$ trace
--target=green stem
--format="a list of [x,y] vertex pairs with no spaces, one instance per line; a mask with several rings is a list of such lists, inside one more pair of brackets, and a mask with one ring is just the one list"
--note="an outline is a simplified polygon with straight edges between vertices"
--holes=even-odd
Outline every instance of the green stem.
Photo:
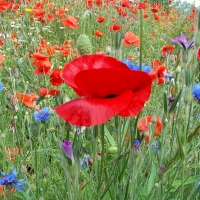
[[105,155],[104,149],[105,141],[104,136],[105,138],[104,128],[104,124],[102,124],[100,128],[101,138],[102,147],[101,154],[101,163],[100,174],[100,178],[102,181],[102,177],[104,165],[104,153]]
[[143,13],[141,8],[140,11],[140,55],[139,59],[140,69],[142,72],[142,55],[143,41]]
[[93,129],[92,133],[92,137],[93,151],[93,160],[94,164],[92,166],[92,175],[94,178],[95,174],[96,172],[97,174],[97,170],[96,157],[96,143],[98,132],[98,126],[94,126]]
[[181,198],[179,199],[184,199],[184,171],[185,163],[185,159],[182,163],[182,173],[181,186]]
[[37,142],[35,137],[34,140],[34,152],[35,156],[34,154],[35,162],[35,171],[34,169],[35,173],[35,177],[36,191],[36,199],[40,198],[39,197],[39,193],[38,178],[38,170],[37,155]]

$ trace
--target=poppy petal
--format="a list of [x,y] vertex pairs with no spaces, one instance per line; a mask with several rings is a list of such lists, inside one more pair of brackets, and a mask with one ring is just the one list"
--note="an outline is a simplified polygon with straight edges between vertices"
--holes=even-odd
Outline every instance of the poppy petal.
[[118,60],[112,57],[108,56],[104,56],[97,54],[93,54],[95,55],[84,55],[80,57],[75,59],[69,63],[64,66],[63,74],[62,77],[65,82],[71,87],[75,90],[78,95],[81,96],[83,95],[79,89],[77,87],[74,81],[74,77],[81,71],[91,69],[96,69],[105,68],[109,69],[119,67],[128,69],[128,68],[125,64]]
[[[78,73],[75,77],[75,83],[84,96],[102,98],[110,97],[111,96],[117,96],[127,91],[140,91],[141,87],[142,89],[147,83],[150,88],[151,84],[149,76],[146,73],[138,71],[134,71],[129,69],[119,68],[115,68],[111,69],[95,69],[85,70]],[[141,83],[140,79],[144,81]]]
[[137,116],[141,111],[144,106],[144,103],[148,100],[151,93],[151,79],[148,75],[148,77],[142,79],[143,83],[141,85],[143,86],[139,90],[133,91],[133,96],[128,106],[128,107],[121,111],[119,115],[123,117],[133,116]]
[[56,107],[55,110],[58,115],[66,121],[72,124],[80,126],[91,126],[105,123],[107,121],[111,118],[119,113],[125,108],[126,108],[130,101],[132,97],[132,93],[131,91],[127,91],[127,92],[113,98],[107,98],[103,99],[99,98],[92,98],[88,97],[84,98],[78,98]]

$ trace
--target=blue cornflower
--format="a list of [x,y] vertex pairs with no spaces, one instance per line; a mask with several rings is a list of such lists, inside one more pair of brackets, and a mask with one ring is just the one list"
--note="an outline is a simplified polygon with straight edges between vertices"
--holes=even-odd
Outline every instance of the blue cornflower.
[[193,95],[199,102],[200,100],[200,84],[194,84],[193,89]]
[[133,147],[133,150],[136,151],[140,150],[140,141],[139,140],[135,140]]
[[91,155],[86,155],[84,159],[81,160],[81,166],[83,169],[87,169],[86,168],[88,165],[93,163],[93,159],[89,156]]
[[49,109],[48,107],[44,107],[43,109],[39,111],[35,111],[33,115],[35,119],[36,122],[40,122],[39,121],[43,122],[49,119],[50,118],[50,114]]
[[5,87],[1,81],[0,84],[0,91],[2,91]]
[[5,185],[7,187],[14,187],[18,190],[24,190],[24,188],[23,184],[24,184],[26,179],[25,178],[23,179],[18,180],[16,179],[17,173],[16,169],[14,168],[12,172],[13,173],[7,174],[1,171],[0,173],[2,174],[2,178],[0,178],[0,185]]
[[[139,71],[140,69],[140,68],[139,64],[135,64],[133,63],[128,59],[127,59],[124,61],[122,62],[124,63],[132,70],[134,70]],[[145,64],[142,64],[142,71],[146,72],[147,73],[151,72],[152,70],[150,66],[146,66]]]

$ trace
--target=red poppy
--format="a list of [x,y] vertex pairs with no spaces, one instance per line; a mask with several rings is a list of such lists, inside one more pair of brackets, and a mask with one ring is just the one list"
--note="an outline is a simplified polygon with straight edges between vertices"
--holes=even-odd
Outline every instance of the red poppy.
[[41,75],[49,75],[50,73],[50,66],[43,65],[41,62],[41,65],[36,68],[34,72],[34,74]]
[[62,84],[64,82],[62,78],[61,79],[62,71],[63,70],[58,69],[54,69],[52,73],[50,75],[50,81],[53,86],[58,86]]
[[138,5],[138,9],[146,9],[147,5],[143,2],[139,2]]
[[128,0],[121,0],[120,3],[121,6],[125,7],[129,7],[130,3],[130,1]]
[[3,46],[3,41],[4,40],[0,39],[0,46]]
[[157,13],[158,12],[158,8],[154,7],[150,10],[154,13]]
[[4,58],[3,60],[3,56],[4,55],[0,54],[0,70],[2,67],[1,63],[2,65]]
[[163,73],[168,71],[168,68],[163,65],[161,65],[157,67],[155,71],[150,72],[149,74],[152,80],[152,81],[156,79],[157,80],[157,84],[160,85],[160,84],[164,84],[164,77],[165,79],[164,75],[165,74]]
[[113,32],[120,30],[121,30],[121,26],[117,24],[112,24],[114,25],[110,26],[110,31]]
[[95,2],[97,5],[101,5],[102,4],[102,0],[95,0]]
[[197,59],[200,60],[200,49],[199,47],[198,52]]
[[77,20],[73,17],[71,16],[67,16],[67,18],[63,20],[62,19],[62,24],[66,27],[68,27],[73,29],[77,29],[78,27]]
[[153,125],[154,125],[155,129],[153,135],[153,137],[155,137],[160,134],[160,133],[162,129],[162,127],[161,118],[157,116],[148,116],[143,118],[142,118],[138,120],[137,126],[139,130],[139,131],[143,132],[146,137],[145,136],[145,140],[148,140],[149,138],[149,134],[151,133],[149,133]]
[[138,46],[140,45],[140,41],[139,37],[135,35],[135,34],[131,32],[127,32],[124,37],[124,39],[122,39],[123,44],[128,47],[133,45]]
[[38,53],[33,53],[31,56],[31,58],[33,58],[37,60],[42,60],[45,61],[43,60],[48,60],[48,56],[46,55],[45,55]]
[[103,35],[103,33],[97,30],[93,33],[98,37],[102,37]]
[[42,88],[39,90],[39,94],[43,96],[49,95],[53,96],[57,96],[61,93],[60,92],[59,90],[50,90],[46,88]]
[[154,12],[154,19],[158,21],[160,21],[160,17],[156,14]]
[[98,22],[101,23],[106,19],[102,16],[98,16],[97,19]]
[[147,13],[144,13],[143,16],[144,18],[148,18],[149,17]]
[[174,47],[170,45],[165,45],[167,46],[163,46],[161,50],[162,52],[162,54],[168,54],[166,55],[171,54],[173,53]]
[[92,7],[92,0],[86,0],[87,7]]
[[119,115],[125,117],[138,115],[151,94],[151,80],[148,74],[144,72],[131,70],[122,62],[112,57],[96,54],[92,55],[84,55],[76,59],[65,65],[62,78],[80,96],[80,98],[75,99],[56,107],[55,110],[60,117],[72,124],[82,126],[91,126],[104,123],[114,116]]
[[158,60],[154,60],[151,64],[152,64],[152,68],[155,69],[159,66],[162,65],[162,62]]
[[48,13],[47,15],[46,13],[46,19],[49,21],[54,21],[55,20],[52,14]]
[[31,108],[33,108],[34,104],[35,101],[39,98],[36,94],[32,93],[33,94],[28,94],[20,93],[16,92],[14,98],[12,99],[14,103],[15,102],[18,101],[23,103],[27,106]]

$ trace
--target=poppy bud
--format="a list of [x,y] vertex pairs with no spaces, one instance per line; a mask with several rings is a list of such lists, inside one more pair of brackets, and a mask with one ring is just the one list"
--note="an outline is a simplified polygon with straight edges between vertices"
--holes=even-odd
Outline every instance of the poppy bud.
[[109,146],[108,153],[112,154],[116,154],[118,151],[118,150],[117,146],[111,146],[110,148]]
[[184,102],[185,104],[189,104],[191,102],[192,96],[192,92],[190,87],[186,87],[185,90],[184,98]]
[[181,73],[181,67],[179,65],[176,69],[176,73],[179,74]]
[[83,34],[79,35],[79,36],[77,40],[77,48],[79,52],[80,55],[89,54],[93,53],[92,52],[92,48],[93,48],[88,36],[86,34]]

